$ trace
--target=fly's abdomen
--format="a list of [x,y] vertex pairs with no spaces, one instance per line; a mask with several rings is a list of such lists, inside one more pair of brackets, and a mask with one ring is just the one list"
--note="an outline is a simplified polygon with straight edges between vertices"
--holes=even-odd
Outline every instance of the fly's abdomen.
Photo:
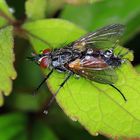
[[107,63],[107,64],[113,67],[117,67],[121,66],[121,65],[123,61],[121,59],[117,58],[111,58],[105,62]]
[[103,58],[105,62],[110,66],[116,68],[114,67],[119,67],[124,61],[124,59],[120,58],[120,57],[115,55],[112,49],[109,49],[105,51],[101,51],[100,54],[101,58],[102,56],[102,60]]

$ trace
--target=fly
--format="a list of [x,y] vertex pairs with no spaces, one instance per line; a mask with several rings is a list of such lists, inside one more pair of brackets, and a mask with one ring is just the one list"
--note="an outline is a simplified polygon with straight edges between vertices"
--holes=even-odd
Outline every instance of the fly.
[[112,87],[119,92],[125,102],[127,100],[123,93],[114,85],[118,79],[115,69],[121,66],[125,61],[126,60],[122,57],[128,53],[127,51],[125,54],[118,53],[120,54],[116,55],[115,56],[114,50],[116,46],[116,43],[118,43],[120,36],[123,34],[124,30],[124,26],[120,24],[115,24],[107,26],[106,26],[94,32],[89,33],[83,36],[77,40],[65,46],[65,47],[52,50],[48,49],[43,50],[42,53],[41,53],[28,58],[35,62],[41,67],[44,68],[49,68],[50,70],[49,74],[46,77],[38,87],[37,86],[36,92],[40,88],[45,81],[50,77],[54,70],[61,72],[67,73],[67,76],[64,80],[60,85],[60,86],[56,92],[52,97],[47,107],[48,108],[51,104],[60,90],[70,78],[71,76],[75,74],[85,78],[89,80],[103,84],[106,84]]

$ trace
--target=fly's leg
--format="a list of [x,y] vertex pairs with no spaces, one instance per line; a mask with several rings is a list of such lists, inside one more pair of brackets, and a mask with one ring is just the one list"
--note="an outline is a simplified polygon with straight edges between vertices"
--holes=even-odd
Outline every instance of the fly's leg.
[[48,103],[46,108],[43,113],[48,114],[48,110],[49,108],[53,102],[56,96],[60,90],[65,84],[69,79],[71,76],[72,75],[74,74],[71,72],[70,72],[65,79],[60,85],[55,94],[53,94],[53,95],[49,101],[49,103]]
[[123,50],[122,48],[118,53],[117,56],[119,57],[121,54]]
[[112,46],[112,51],[114,51],[118,46],[119,40],[115,40],[117,41],[115,42],[113,48]]
[[128,53],[132,52],[133,54],[133,51],[129,50],[127,51],[123,54],[118,55],[122,58],[128,54]]
[[53,72],[53,68],[48,74],[38,86],[34,91],[33,94],[36,95],[36,94],[41,87],[45,82],[51,75]]
[[123,49],[123,48],[118,52],[117,56],[121,58],[122,58],[128,54],[128,53],[132,52],[133,54],[133,51],[129,50],[124,53],[122,53]]
[[123,98],[126,103],[127,99],[126,98],[123,94],[118,88],[111,84],[109,84],[109,85],[118,91]]

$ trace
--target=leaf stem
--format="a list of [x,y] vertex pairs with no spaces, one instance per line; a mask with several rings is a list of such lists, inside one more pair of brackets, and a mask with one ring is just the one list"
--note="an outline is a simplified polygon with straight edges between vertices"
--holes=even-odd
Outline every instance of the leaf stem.
[[9,23],[9,24],[13,25],[16,21],[8,16],[1,10],[0,11],[0,16],[7,20]]

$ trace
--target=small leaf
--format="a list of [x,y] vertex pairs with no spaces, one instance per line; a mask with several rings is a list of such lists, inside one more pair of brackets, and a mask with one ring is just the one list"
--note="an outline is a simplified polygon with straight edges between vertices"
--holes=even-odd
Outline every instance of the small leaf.
[[6,26],[8,23],[8,21],[2,17],[0,17],[0,28]]
[[[15,55],[19,56],[16,65],[16,69],[18,72],[19,73],[17,78],[14,82],[15,87],[14,90],[10,96],[11,97],[6,99],[6,104],[8,107],[9,108],[13,110],[13,109],[20,110],[28,112],[30,111],[35,112],[39,111],[43,106],[45,103],[47,99],[47,97],[51,94],[46,93],[47,91],[45,87],[44,91],[42,87],[39,91],[40,92],[39,95],[35,96],[33,96],[33,91],[37,88],[38,84],[42,81],[43,78],[40,70],[38,66],[32,62],[26,60],[27,58],[27,56],[31,55],[31,48],[28,47],[27,49],[26,47],[24,53],[20,52],[22,53],[22,58],[20,53]],[[19,49],[21,49],[20,47]],[[24,85],[24,89],[23,87]],[[26,104],[25,102],[26,100]],[[24,90],[21,90],[22,89]]]
[[66,2],[70,4],[78,5],[81,4],[93,3],[98,1],[100,0],[63,0]]
[[0,139],[3,140],[9,140],[13,138],[22,132],[26,130],[27,119],[25,115],[18,113],[14,113],[10,114],[2,115],[0,117]]
[[[60,91],[56,98],[58,103],[67,115],[72,119],[81,123],[91,134],[96,135],[99,133],[114,137],[116,136],[135,137],[140,136],[140,88],[139,90],[140,84],[140,77],[135,71],[129,62],[127,62],[120,67],[116,71],[118,75],[118,80],[115,85],[125,96],[128,102],[125,102],[120,94],[115,89],[108,85],[96,83],[84,78],[76,79],[73,75],[70,79]],[[44,20],[36,22],[28,23],[23,26],[28,32],[32,34],[32,37],[30,38],[35,50],[39,52],[40,49],[47,48],[47,44],[46,47],[41,40],[42,39],[52,44],[56,44],[58,45],[54,48],[61,47],[57,44],[68,42],[67,43],[76,39],[86,32],[72,24],[66,21],[62,20],[55,20]],[[48,85],[51,91],[55,93],[66,76],[66,74],[60,73],[55,71],[52,75],[48,81]],[[38,38],[34,37],[38,35]]]
[[[85,31],[79,28],[73,24],[65,20],[55,19],[50,19],[48,20],[39,20],[34,22],[30,22],[23,25],[23,28],[27,31],[27,35],[30,37],[30,41],[31,41],[35,49],[35,51],[39,52],[43,49],[49,47],[59,47],[63,46],[68,43],[72,40],[74,40],[78,38],[83,34],[85,33]],[[71,28],[68,28],[69,27]]]
[[140,65],[136,65],[135,68],[138,73],[140,73]]
[[[31,121],[27,119],[29,119],[25,114],[19,113],[11,113],[9,114],[1,115],[0,118],[0,139],[3,140],[21,140],[25,140],[33,138],[31,139],[36,140],[57,140],[57,138],[51,130],[46,125],[41,122],[36,121],[35,123],[28,122]],[[30,129],[26,129],[29,128],[30,126]]]
[[45,13],[47,5],[47,1],[45,0],[28,0],[27,2],[26,0],[26,5],[25,6],[26,10],[26,14],[29,20],[34,20],[41,19],[45,17]]
[[139,19],[140,11],[140,7],[139,9],[140,2],[139,0],[135,0],[135,2],[127,0],[119,0],[115,1],[117,2],[104,0],[99,2],[87,5],[74,6],[70,5],[65,6],[65,8],[62,12],[61,17],[65,19],[69,20],[81,26],[89,31],[92,31],[100,27],[104,27],[103,26],[115,23],[121,23],[125,25],[126,27],[126,31],[124,36],[123,37],[123,42],[125,42],[138,32],[139,32],[140,24],[140,17]]
[[9,20],[12,20],[13,22],[14,18],[11,12],[10,13],[10,9],[5,1],[6,0],[0,0],[0,27],[4,26],[8,24]]
[[10,9],[7,4],[5,0],[0,0],[0,10],[3,12],[9,17],[13,19],[14,19],[13,15],[11,14]]
[[63,8],[64,4],[64,0],[58,0],[60,1],[56,0],[49,0],[48,2],[47,0],[48,4],[47,2],[47,7],[46,11],[47,9],[46,13],[47,17],[51,17],[54,16],[57,11]]
[[[15,79],[16,77],[16,72],[13,66],[14,57],[13,50],[13,42],[12,27],[6,27],[8,28],[4,28],[0,30],[0,53],[1,51],[0,56],[0,84],[1,82],[0,87],[0,96],[3,96],[1,95],[2,93],[7,96],[10,94],[10,93],[12,89],[12,79]],[[2,99],[0,98],[1,99],[0,102],[1,104],[0,105],[4,104],[3,103]]]

